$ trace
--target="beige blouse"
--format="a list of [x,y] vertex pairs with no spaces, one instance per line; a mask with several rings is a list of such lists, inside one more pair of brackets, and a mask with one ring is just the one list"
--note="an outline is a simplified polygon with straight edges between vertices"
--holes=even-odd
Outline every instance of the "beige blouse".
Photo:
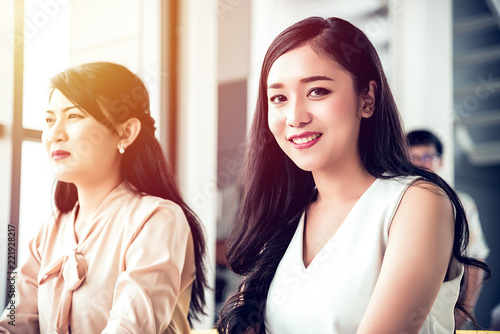
[[88,229],[77,242],[74,226],[75,211],[53,217],[45,223],[30,244],[30,258],[17,272],[15,296],[15,326],[9,323],[11,319],[6,309],[0,319],[0,333],[70,333],[74,334],[105,333],[190,333],[187,318],[192,286],[195,276],[194,249],[189,226],[181,208],[173,202],[152,196],[139,196],[128,191],[122,184],[113,190],[104,200],[87,225]]

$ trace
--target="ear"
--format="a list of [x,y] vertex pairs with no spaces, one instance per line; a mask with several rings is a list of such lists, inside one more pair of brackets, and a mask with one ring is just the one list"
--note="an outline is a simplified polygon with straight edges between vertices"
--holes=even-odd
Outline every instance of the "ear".
[[360,96],[361,110],[361,117],[366,118],[368,118],[372,116],[374,112],[375,108],[375,94],[377,89],[377,85],[375,81],[371,80],[369,83],[368,88],[368,92],[364,93]]
[[124,122],[117,126],[117,131],[119,139],[118,146],[119,150],[122,144],[124,149],[125,149],[131,145],[135,140],[140,132],[141,128],[141,122],[137,118],[133,117]]
[[441,156],[439,156],[438,164],[438,168],[442,168],[443,164],[443,157]]

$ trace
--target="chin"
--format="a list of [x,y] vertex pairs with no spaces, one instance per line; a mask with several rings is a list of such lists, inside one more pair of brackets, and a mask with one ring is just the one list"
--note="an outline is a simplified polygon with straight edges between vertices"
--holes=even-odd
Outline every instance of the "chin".
[[58,182],[71,183],[75,183],[69,178],[61,177],[57,177],[56,175],[56,179]]
[[66,171],[54,171],[55,179],[56,177],[57,181],[68,183],[75,183],[75,175],[73,175],[73,173]]
[[318,169],[318,165],[316,164],[305,162],[298,162],[294,161],[295,165],[302,170],[309,172],[313,172],[313,171]]

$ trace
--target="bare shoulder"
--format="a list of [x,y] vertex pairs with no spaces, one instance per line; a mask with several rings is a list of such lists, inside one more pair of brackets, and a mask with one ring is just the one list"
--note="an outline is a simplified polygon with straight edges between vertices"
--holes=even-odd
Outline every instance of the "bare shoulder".
[[440,197],[448,198],[445,192],[442,188],[435,184],[429,181],[422,179],[418,179],[410,185],[406,193],[407,194],[414,194],[418,195],[423,196],[429,195],[430,196],[434,195]]
[[451,202],[445,191],[441,187],[429,181],[420,179],[410,185],[403,196],[400,206],[400,208],[410,207],[408,209],[414,208],[415,210],[427,208],[440,208],[443,210],[452,210]]
[[[424,180],[417,180],[409,186],[404,195],[394,217],[393,225],[397,225],[402,223],[408,227],[412,226],[419,229],[426,229],[435,231],[444,228],[449,231],[449,227],[453,226],[454,220],[454,212],[452,204],[449,198],[443,189],[434,183]],[[391,225],[391,230],[394,228]]]
[[[407,188],[395,213],[389,231],[388,240],[379,277],[376,286],[362,320],[358,333],[395,333],[406,332],[417,333],[425,320],[427,315],[433,304],[445,278],[452,254],[452,249],[454,241],[454,222],[452,206],[445,192],[438,186],[430,182],[418,180]],[[415,317],[416,313],[422,316]]]

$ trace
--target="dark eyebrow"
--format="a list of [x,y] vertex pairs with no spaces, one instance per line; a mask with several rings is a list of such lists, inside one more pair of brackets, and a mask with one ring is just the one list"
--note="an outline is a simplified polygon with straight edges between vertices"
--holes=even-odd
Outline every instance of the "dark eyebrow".
[[325,80],[330,81],[335,81],[331,78],[326,76],[310,76],[312,77],[307,77],[300,80],[299,82],[302,83],[307,83],[315,81]]
[[[70,106],[65,108],[61,111],[64,112],[66,112],[71,109],[75,108],[81,110],[76,106]],[[54,111],[50,110],[48,110],[44,112],[47,113],[54,114]]]
[[[310,76],[312,77],[307,77],[299,80],[300,83],[307,83],[311,82],[324,80],[329,81],[335,81],[331,78],[326,76]],[[284,84],[280,83],[273,83],[268,86],[268,89],[280,89],[284,88]]]
[[284,88],[284,84],[280,83],[272,83],[274,84],[270,84],[268,87],[268,89],[280,89]]

